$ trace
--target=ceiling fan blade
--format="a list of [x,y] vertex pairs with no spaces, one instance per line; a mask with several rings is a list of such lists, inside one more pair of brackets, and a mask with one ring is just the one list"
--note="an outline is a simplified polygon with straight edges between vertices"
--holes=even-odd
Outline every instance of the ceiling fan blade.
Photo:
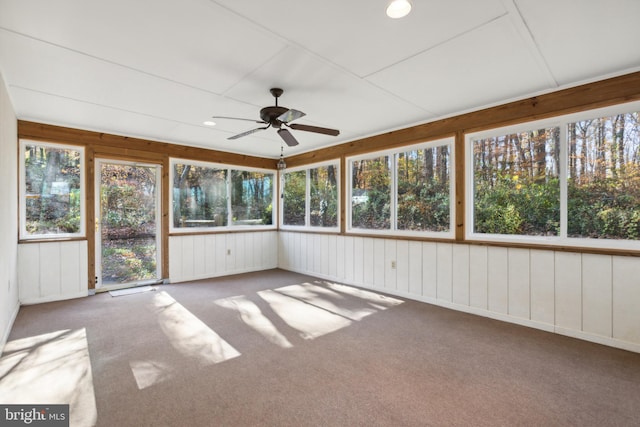
[[252,134],[259,131],[264,130],[269,128],[269,126],[266,126],[266,127],[251,129],[253,130],[246,131],[236,135],[226,138],[229,140],[233,140]]
[[298,110],[293,109],[289,109],[278,117],[277,120],[284,123],[288,123],[306,115],[305,113]]
[[260,120],[241,118],[234,117],[220,116],[213,116],[210,118],[217,119],[225,119],[238,120],[254,122],[255,123],[266,124],[266,122]]
[[291,133],[286,129],[279,129],[277,132],[287,145],[291,147],[294,146],[298,145],[299,143]]
[[296,130],[311,132],[329,135],[334,136],[338,136],[340,132],[338,131],[340,130],[326,128],[307,125],[301,124],[290,124],[289,127]]

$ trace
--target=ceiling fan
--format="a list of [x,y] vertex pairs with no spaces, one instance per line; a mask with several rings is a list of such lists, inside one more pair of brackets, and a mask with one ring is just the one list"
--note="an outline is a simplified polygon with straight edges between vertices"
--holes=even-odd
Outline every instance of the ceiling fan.
[[271,106],[265,107],[260,110],[260,116],[261,120],[257,120],[241,118],[220,116],[214,116],[211,118],[222,119],[228,119],[249,121],[267,126],[252,129],[233,136],[226,139],[234,140],[271,127],[278,129],[277,132],[288,146],[295,146],[300,144],[287,128],[297,130],[317,133],[335,136],[339,135],[339,130],[294,123],[290,123],[306,114],[297,110],[284,107],[278,105],[278,98],[285,92],[280,88],[271,88],[270,93],[275,97],[275,106]]

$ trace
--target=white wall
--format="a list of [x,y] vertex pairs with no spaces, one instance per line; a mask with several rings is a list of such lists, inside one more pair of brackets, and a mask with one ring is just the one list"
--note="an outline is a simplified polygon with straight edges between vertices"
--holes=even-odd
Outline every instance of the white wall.
[[277,231],[233,233],[217,234],[171,236],[169,240],[169,258],[170,282],[178,282],[202,279],[219,276],[276,268],[278,263],[278,246]]
[[4,346],[19,307],[18,298],[17,271],[17,238],[18,234],[17,223],[17,175],[17,120],[6,89],[2,75],[0,75],[0,238],[0,354]]
[[[170,269],[170,282],[178,282],[276,268],[278,256],[277,231],[175,236],[169,238]],[[18,246],[19,299],[21,304],[32,304],[88,296],[87,241],[55,241],[53,242],[25,243]]]
[[389,293],[454,309],[625,349],[640,353],[640,258],[632,257],[585,254],[545,250],[506,248],[461,244],[410,241],[389,239],[289,232],[280,231],[279,236],[279,267],[286,269]]
[[87,241],[53,241],[55,242],[25,243],[18,245],[18,262],[19,296],[20,304],[30,304],[88,296],[88,266]]

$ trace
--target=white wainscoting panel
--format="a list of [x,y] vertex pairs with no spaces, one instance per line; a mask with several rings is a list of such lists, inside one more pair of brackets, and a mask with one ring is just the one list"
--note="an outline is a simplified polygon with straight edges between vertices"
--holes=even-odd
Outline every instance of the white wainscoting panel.
[[396,242],[396,255],[395,259],[397,264],[396,283],[396,289],[402,293],[409,293],[409,262],[410,258],[409,251],[409,242],[400,240]]
[[613,285],[613,338],[627,342],[640,343],[640,264],[637,258],[613,256],[613,273],[612,277]]
[[555,259],[554,252],[541,250],[530,250],[530,276],[531,320],[549,325],[555,325]]
[[529,249],[508,248],[508,305],[509,315],[526,319],[530,319],[530,266]]
[[397,244],[396,240],[385,239],[387,240],[383,240],[384,244],[384,258],[381,260],[384,267],[384,280],[382,284],[382,287],[392,290],[397,289]]
[[587,254],[582,254],[582,298],[583,328],[584,332],[600,335],[608,337],[612,337],[612,257],[599,255]]
[[469,261],[470,293],[470,306],[487,311],[488,305],[488,248],[485,246],[474,246],[469,246],[469,251],[470,257]]
[[469,306],[470,276],[470,254],[470,249],[468,245],[453,245],[452,262],[453,269],[452,274],[452,288],[453,303],[465,306]]
[[562,328],[572,331],[578,331],[582,330],[582,272],[581,255],[577,253],[560,252],[556,252],[555,257],[555,290],[556,326]]
[[508,314],[508,249],[499,247],[488,247],[488,307],[489,311],[497,313]]
[[437,299],[437,244],[432,242],[424,242],[422,249],[422,258],[423,262],[422,275],[422,296],[432,299]]
[[[640,258],[633,257],[587,254],[538,249],[511,248],[438,242],[425,242],[369,237],[325,235],[280,231],[278,237],[281,254],[278,267],[327,279],[372,289],[450,308],[634,351],[640,353]],[[307,248],[307,257],[297,255],[300,248]],[[335,255],[337,268],[333,267]]]
[[453,259],[453,252],[452,245],[448,243],[436,243],[436,258],[437,262],[436,275],[436,294],[438,299],[443,301],[452,302],[452,281]]
[[423,291],[422,287],[423,281],[422,276],[423,270],[422,260],[423,246],[421,242],[411,241],[409,243],[409,260],[408,258],[409,266],[409,284],[408,293],[415,295],[423,295]]
[[86,241],[71,241],[63,242],[57,241],[55,242],[23,243],[18,245],[18,275],[19,299],[21,304],[30,304],[88,296],[88,254]]
[[[170,281],[174,283],[184,281],[196,280],[245,272],[276,268],[278,264],[288,266],[293,263],[290,259],[294,253],[291,243],[295,240],[293,235],[288,235],[286,239],[278,239],[276,231],[262,232],[231,233],[215,234],[169,236],[169,267]],[[278,253],[290,256],[283,255],[278,259]]]

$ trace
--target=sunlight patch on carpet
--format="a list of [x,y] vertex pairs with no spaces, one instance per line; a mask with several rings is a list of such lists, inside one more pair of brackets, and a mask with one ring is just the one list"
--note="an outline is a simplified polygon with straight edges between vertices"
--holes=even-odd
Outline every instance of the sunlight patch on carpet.
[[337,292],[355,297],[362,300],[372,307],[376,308],[378,310],[384,310],[401,304],[405,301],[399,299],[369,291],[331,282],[326,281],[322,282],[331,289]]
[[274,312],[290,327],[299,331],[301,337],[305,339],[313,339],[341,329],[350,325],[352,321],[344,317],[296,298],[291,297],[276,290],[266,290],[258,292],[258,295],[266,301],[271,307]]
[[130,361],[130,366],[138,387],[141,390],[164,381],[172,378],[174,374],[174,369],[163,363],[156,361],[146,360],[144,361]]
[[349,295],[341,294],[325,287],[307,283],[278,288],[276,291],[283,294],[344,317],[349,319],[358,321],[380,310],[378,308],[370,305],[361,299],[350,297]]
[[293,346],[284,335],[280,333],[274,324],[266,317],[255,303],[249,300],[244,296],[236,296],[215,301],[216,304],[222,307],[236,311],[244,323],[259,333],[270,342],[284,348],[289,348]]
[[77,330],[64,330],[16,340],[6,343],[4,350],[4,355],[0,360],[0,396],[3,404],[70,404],[70,426],[91,426],[97,423],[97,411],[86,331],[84,328]]
[[163,332],[167,337],[174,348],[184,356],[194,359],[202,365],[208,365],[222,362],[240,356],[240,353],[192,313],[178,302],[165,291],[161,291],[155,295],[153,301],[156,311],[158,322]]

